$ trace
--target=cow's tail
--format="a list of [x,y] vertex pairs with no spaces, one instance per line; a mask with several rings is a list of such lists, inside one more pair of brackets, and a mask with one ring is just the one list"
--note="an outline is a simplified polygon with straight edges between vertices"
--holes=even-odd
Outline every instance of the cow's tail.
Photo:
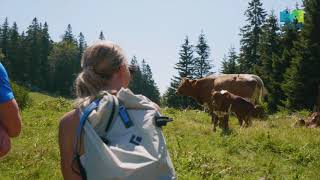
[[264,84],[262,80],[259,76],[255,75],[252,75],[253,78],[256,79],[258,87],[260,90],[259,94],[258,95],[258,100],[259,104],[262,104],[262,99],[266,94],[267,96],[267,90],[265,88]]

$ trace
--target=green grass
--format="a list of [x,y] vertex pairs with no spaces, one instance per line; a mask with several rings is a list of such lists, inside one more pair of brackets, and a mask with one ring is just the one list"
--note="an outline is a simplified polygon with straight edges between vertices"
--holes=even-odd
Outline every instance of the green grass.
[[58,145],[57,141],[59,120],[71,107],[70,103],[61,98],[53,98],[42,94],[32,93],[30,95],[33,101],[32,106],[23,110],[22,114],[23,124],[22,132],[19,137],[13,140],[11,152],[4,158],[0,160],[0,179],[20,179],[62,179],[60,170]]
[[236,119],[232,117],[230,124],[232,131],[227,135],[220,130],[215,133],[211,131],[210,117],[202,112],[192,111],[183,112],[172,109],[164,109],[163,113],[174,118],[176,120],[165,128],[166,139],[173,163],[180,179],[258,179],[263,177],[267,179],[319,179],[320,157],[320,148],[319,129],[296,128],[292,128],[291,124],[300,117],[305,117],[305,112],[289,115],[280,113],[270,116],[268,120],[262,121],[254,121],[252,127],[248,128],[240,128]]
[[[162,110],[163,114],[175,119],[164,128],[167,145],[179,179],[258,179],[264,177],[268,179],[319,179],[320,157],[320,129],[292,128],[291,124],[298,118],[308,116],[306,111],[289,115],[285,112],[273,115],[264,121],[254,121],[251,128],[240,128],[236,119],[232,116],[230,124],[232,130],[229,134],[225,134],[219,129],[214,134],[211,129],[210,117],[205,113],[196,111],[181,111],[171,108]],[[4,158],[0,160],[0,179],[62,179],[60,168],[57,138],[59,120],[63,114],[71,109],[70,102],[60,98],[53,98],[39,93],[30,93],[34,105],[22,111],[23,123],[23,130],[20,136],[13,140],[11,152]]]

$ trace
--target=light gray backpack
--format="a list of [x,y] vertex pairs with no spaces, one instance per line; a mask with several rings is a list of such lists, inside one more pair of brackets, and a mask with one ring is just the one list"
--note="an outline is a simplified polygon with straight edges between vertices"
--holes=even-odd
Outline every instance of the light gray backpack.
[[[153,180],[158,180],[176,179],[175,171],[167,150],[165,140],[161,131],[161,127],[171,120],[160,115],[158,106],[147,98],[141,95],[135,95],[128,89],[121,89],[115,96],[105,92],[98,98],[82,109],[82,113],[78,130],[77,142],[75,146],[74,159],[77,160],[80,166],[80,171],[83,178],[91,180],[121,179],[140,180],[144,179]],[[79,147],[83,147],[83,154],[79,155]]]

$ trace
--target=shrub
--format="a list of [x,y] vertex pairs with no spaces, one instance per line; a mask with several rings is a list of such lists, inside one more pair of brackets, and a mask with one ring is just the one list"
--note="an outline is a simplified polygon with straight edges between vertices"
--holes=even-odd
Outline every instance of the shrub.
[[20,109],[24,109],[26,107],[31,104],[31,98],[29,96],[29,91],[24,87],[19,85],[14,82],[11,82],[11,86],[16,100],[18,104]]
[[59,98],[52,99],[45,101],[42,102],[38,104],[39,108],[39,109],[44,110],[50,110],[58,112],[65,112],[71,109],[72,107],[71,103],[67,100],[61,97],[57,97]]

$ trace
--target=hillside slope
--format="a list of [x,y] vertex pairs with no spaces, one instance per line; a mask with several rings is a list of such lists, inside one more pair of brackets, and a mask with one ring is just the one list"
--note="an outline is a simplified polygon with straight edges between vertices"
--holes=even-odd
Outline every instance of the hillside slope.
[[[175,118],[173,122],[164,127],[164,131],[171,158],[174,163],[179,179],[258,179],[262,177],[270,179],[318,179],[320,164],[320,129],[295,128],[290,127],[295,119],[306,116],[306,112],[297,113],[290,116],[286,113],[279,113],[269,117],[268,121],[254,121],[253,127],[241,129],[233,117],[230,122],[232,130],[229,134],[222,134],[220,128],[215,134],[211,130],[210,117],[203,112],[193,111],[181,111],[169,108],[162,111],[165,115]],[[57,140],[59,120],[64,113],[71,109],[70,101],[60,98],[55,98],[37,93],[30,93],[34,104],[22,112],[23,122],[23,131],[19,138],[14,139],[12,151],[4,158],[0,160],[0,179],[63,179],[60,172],[59,155]]]

